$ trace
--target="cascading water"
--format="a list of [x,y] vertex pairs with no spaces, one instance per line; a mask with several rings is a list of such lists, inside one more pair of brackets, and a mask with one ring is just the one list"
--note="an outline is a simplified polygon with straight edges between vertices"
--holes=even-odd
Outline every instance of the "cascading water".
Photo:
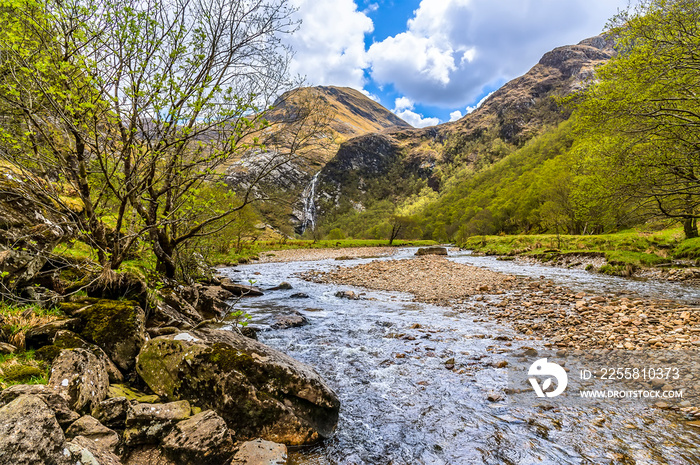
[[317,185],[319,180],[320,171],[313,176],[313,177],[302,193],[303,207],[300,229],[302,233],[310,227],[312,231],[315,229],[316,211],[316,199],[315,201]]

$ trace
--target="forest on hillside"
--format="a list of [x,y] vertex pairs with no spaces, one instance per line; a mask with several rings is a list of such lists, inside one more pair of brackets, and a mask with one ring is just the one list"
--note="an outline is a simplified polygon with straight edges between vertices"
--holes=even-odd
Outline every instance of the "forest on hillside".
[[652,222],[661,227],[681,222],[686,238],[697,237],[700,153],[700,115],[698,111],[700,14],[696,1],[648,1],[611,19],[606,34],[615,40],[616,55],[598,69],[586,88],[572,95],[553,96],[558,111],[571,115],[565,121],[544,125],[534,137],[523,143],[505,143],[497,133],[487,132],[458,145],[458,134],[444,143],[444,152],[452,152],[438,174],[438,191],[417,177],[409,183],[401,172],[386,180],[386,186],[407,184],[402,196],[389,196],[379,188],[365,195],[368,201],[363,212],[345,209],[345,214],[332,215],[323,226],[325,231],[341,231],[352,237],[388,237],[392,230],[400,229],[400,237],[462,242],[473,235],[531,233],[592,234],[617,231]]
[[[600,234],[652,223],[658,228],[682,223],[686,238],[697,237],[700,149],[698,104],[700,20],[696,1],[647,0],[611,19],[606,34],[615,41],[615,53],[578,92],[549,95],[521,114],[526,131],[509,139],[509,127],[491,127],[468,134],[457,127],[427,141],[427,132],[397,134],[406,141],[391,154],[399,160],[413,143],[417,152],[435,155],[435,162],[418,159],[393,166],[379,178],[357,181],[343,197],[314,199],[325,211],[303,235],[290,220],[300,190],[280,185],[279,169],[291,165],[319,169],[314,153],[339,144],[329,127],[334,117],[319,99],[296,97],[292,105],[279,98],[300,85],[288,72],[291,51],[279,39],[296,28],[286,1],[252,5],[245,11],[218,0],[155,4],[146,9],[129,0],[108,1],[100,11],[81,1],[62,3],[13,0],[0,8],[6,34],[0,41],[2,56],[0,80],[0,161],[6,191],[32,192],[32,202],[64,219],[69,235],[36,247],[25,238],[14,242],[50,255],[59,244],[60,254],[89,259],[101,269],[146,268],[171,278],[196,275],[207,263],[237,260],[251,242],[275,239],[281,245],[293,239],[420,239],[463,243],[475,235],[535,233]],[[244,182],[230,176],[230,167],[248,156],[258,160]],[[231,13],[217,19],[204,13],[213,9]],[[292,170],[302,181],[308,173]],[[179,14],[167,14],[174,5]]]

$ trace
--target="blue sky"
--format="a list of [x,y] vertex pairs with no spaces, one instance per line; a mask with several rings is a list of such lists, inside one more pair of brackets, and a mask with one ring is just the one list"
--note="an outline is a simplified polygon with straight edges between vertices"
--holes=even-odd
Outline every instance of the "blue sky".
[[483,98],[509,80],[526,73],[544,53],[558,46],[572,44],[600,33],[608,19],[628,4],[626,0],[294,0],[288,0],[298,8],[297,16],[302,22],[300,29],[287,40],[296,52],[291,71],[305,76],[308,85],[332,85],[354,87],[377,101],[416,127],[432,125],[460,118],[478,105]]

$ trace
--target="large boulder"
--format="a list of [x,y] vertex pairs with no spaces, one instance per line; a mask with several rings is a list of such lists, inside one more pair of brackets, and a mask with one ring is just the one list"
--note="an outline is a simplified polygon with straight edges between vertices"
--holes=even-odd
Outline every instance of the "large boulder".
[[65,428],[78,419],[80,415],[71,409],[70,398],[66,393],[56,388],[43,385],[14,385],[0,392],[0,407],[8,404],[18,398],[24,396],[35,396],[41,398],[52,411],[60,425]]
[[73,349],[78,348],[87,350],[93,353],[96,357],[104,362],[109,376],[110,383],[124,383],[124,376],[103,350],[98,346],[87,342],[82,339],[76,334],[71,331],[65,330],[60,330],[55,335],[53,339],[53,345],[59,349]]
[[332,435],[337,422],[340,403],[336,395],[313,369],[269,347],[235,332],[204,328],[196,331],[159,337],[146,343],[138,357],[136,369],[141,377],[155,393],[170,400],[187,399],[202,408],[215,410],[241,438],[261,438],[293,445],[309,444]]
[[191,413],[191,407],[188,401],[179,401],[162,404],[136,403],[128,408],[126,418],[126,429],[124,432],[124,441],[129,446],[144,444],[154,444],[159,443],[162,438],[169,433],[175,424],[190,417]]
[[196,309],[203,317],[208,319],[213,318],[221,318],[227,314],[232,305],[227,302],[235,299],[235,295],[219,286],[201,286],[198,290],[199,297],[197,303]]
[[227,426],[224,420],[212,410],[208,410],[178,423],[168,435],[163,439],[161,446],[167,456],[177,463],[196,463],[200,465],[218,465],[223,463],[232,455],[233,445],[232,433]]
[[68,458],[64,453],[65,437],[52,411],[39,396],[20,396],[0,409],[0,465],[26,465],[47,464],[64,465],[69,463]]
[[60,354],[53,362],[48,386],[63,392],[70,399],[69,404],[74,411],[81,412],[89,412],[99,404],[106,397],[109,386],[109,378],[105,364],[88,350],[82,349],[61,350]]
[[255,440],[246,442],[240,445],[238,450],[232,460],[231,465],[287,465],[287,449],[285,445],[259,439]]
[[88,298],[78,301],[64,304],[60,307],[68,314],[81,320],[82,324],[78,334],[86,340],[95,344],[102,348],[111,360],[122,370],[127,371],[133,368],[136,355],[147,338],[145,330],[145,313],[135,301],[122,301]]
[[53,199],[43,193],[41,188],[36,187],[45,185],[44,181],[25,176],[20,171],[5,164],[0,167],[0,269],[9,273],[0,279],[7,287],[18,288],[24,283],[29,283],[39,272],[46,262],[48,253],[52,251],[57,244],[72,237],[77,230],[74,223],[70,218],[70,212],[61,210],[61,206]]

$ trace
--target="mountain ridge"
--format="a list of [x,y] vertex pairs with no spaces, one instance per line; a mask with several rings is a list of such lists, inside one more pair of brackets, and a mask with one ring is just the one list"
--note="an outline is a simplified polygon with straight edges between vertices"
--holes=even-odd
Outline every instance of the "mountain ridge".
[[[372,193],[366,187],[384,178],[409,187],[406,192],[390,194],[397,198],[415,195],[421,183],[439,193],[444,183],[465,167],[473,170],[492,164],[540,133],[547,127],[555,126],[568,118],[570,111],[559,104],[559,99],[584,88],[593,78],[595,68],[606,62],[615,54],[613,39],[600,34],[575,44],[558,47],[546,53],[527,73],[510,81],[496,91],[477,109],[459,120],[425,128],[398,128],[360,135],[341,144],[337,153],[320,169],[316,196],[316,214],[321,220],[328,215],[335,217],[354,210],[359,213],[370,203],[379,199],[381,194]],[[383,151],[371,153],[376,146],[385,147]]]

